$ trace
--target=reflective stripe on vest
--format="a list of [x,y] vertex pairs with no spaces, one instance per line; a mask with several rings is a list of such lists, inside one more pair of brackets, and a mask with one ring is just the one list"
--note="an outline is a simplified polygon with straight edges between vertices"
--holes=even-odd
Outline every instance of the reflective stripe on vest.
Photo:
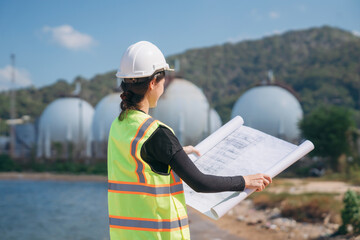
[[183,186],[181,182],[174,183],[172,184],[158,185],[154,185],[138,183],[137,183],[114,181],[109,180],[108,182],[108,186],[109,192],[121,193],[134,194],[139,194],[146,195],[159,196],[157,197],[164,196],[173,195],[183,193]]
[[110,223],[110,227],[117,228],[137,230],[148,231],[175,231],[184,228],[188,227],[188,219],[187,217],[180,219],[163,219],[159,220],[155,219],[137,218],[126,217],[114,216],[110,215],[109,221]]
[[181,178],[180,180],[180,176],[179,178],[178,175],[172,171],[171,170],[171,174],[173,178],[174,182],[178,183],[182,183]]
[[145,183],[146,182],[144,172],[143,174],[144,167],[142,162],[137,158],[136,153],[137,148],[139,141],[143,138],[146,133],[148,128],[150,128],[153,123],[155,123],[155,121],[153,118],[149,118],[143,122],[138,129],[136,134],[134,138],[131,143],[131,149],[130,151],[132,156],[136,162],[137,166],[136,170],[138,178],[138,182],[143,183]]

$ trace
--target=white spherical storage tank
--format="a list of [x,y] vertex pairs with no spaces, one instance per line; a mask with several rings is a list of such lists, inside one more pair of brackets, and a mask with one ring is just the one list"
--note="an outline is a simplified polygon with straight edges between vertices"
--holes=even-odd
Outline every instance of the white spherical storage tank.
[[61,98],[54,101],[47,106],[40,117],[38,131],[38,147],[37,156],[40,157],[44,156],[49,158],[51,155],[51,143],[55,142],[60,143],[70,142],[76,145],[80,144],[84,148],[84,152],[88,157],[91,152],[90,150],[91,136],[91,125],[93,120],[94,110],[92,106],[87,102],[79,98],[68,97],[70,98]]
[[212,133],[216,131],[216,130],[222,126],[222,122],[220,117],[218,113],[217,113],[215,109],[211,109],[210,114],[210,133]]
[[121,100],[120,93],[113,93],[108,95],[102,99],[100,101],[96,106],[92,124],[92,137],[94,141],[107,141],[111,125],[114,119],[118,117],[121,111],[120,106]]
[[[195,145],[207,136],[212,132],[221,126],[221,121],[217,114],[214,110],[209,109],[209,104],[202,90],[192,83],[186,80],[176,78],[171,82],[158,102],[157,107],[151,110],[150,115],[168,125],[173,129],[181,144],[186,145],[190,144]],[[210,122],[210,128],[208,127]]]
[[289,91],[279,86],[268,85],[266,86],[257,86],[247,91],[238,99],[233,108],[231,117],[233,118],[237,115],[241,116],[244,120],[244,125],[254,128],[274,136],[290,141],[295,141],[299,139],[300,132],[298,126],[298,122],[302,119],[303,113],[300,103]]
[[93,152],[93,156],[100,158],[105,158],[107,151],[107,144],[110,128],[112,123],[119,115],[121,111],[120,106],[121,100],[119,91],[108,95],[101,99],[99,103],[96,105],[92,125]]

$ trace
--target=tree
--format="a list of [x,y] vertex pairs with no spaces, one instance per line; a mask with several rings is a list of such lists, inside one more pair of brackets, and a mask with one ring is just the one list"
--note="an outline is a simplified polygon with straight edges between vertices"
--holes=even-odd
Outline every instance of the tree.
[[330,105],[326,106],[321,106],[312,111],[311,113],[304,117],[300,124],[300,128],[304,137],[314,142],[315,148],[312,154],[321,157],[329,158],[331,168],[336,171],[338,170],[338,159],[341,154],[350,152],[349,146],[348,135],[354,129],[355,123],[352,112],[348,109]]
[[343,223],[340,227],[338,231],[341,234],[346,234],[347,232],[347,226],[351,224],[353,228],[353,232],[356,234],[360,234],[360,195],[353,191],[349,190],[345,193],[343,201],[344,203],[344,207],[342,211],[341,210],[341,215]]

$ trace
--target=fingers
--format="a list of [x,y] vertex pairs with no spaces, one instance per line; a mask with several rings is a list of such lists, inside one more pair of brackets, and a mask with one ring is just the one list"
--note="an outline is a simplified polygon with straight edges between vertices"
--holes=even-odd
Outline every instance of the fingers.
[[201,155],[199,150],[198,150],[191,145],[183,147],[184,150],[186,154],[189,154],[194,153],[198,156],[199,156]]
[[245,187],[247,188],[254,189],[258,192],[262,191],[263,190],[271,183],[272,183],[272,179],[270,176],[263,174],[256,174],[252,175],[244,176],[245,182]]
[[259,192],[265,189],[272,181],[271,177],[267,175],[263,174],[261,174],[262,176],[261,180],[262,180],[261,186],[259,190]]
[[259,186],[256,191],[260,192],[261,191],[265,189],[266,185],[264,181],[260,181]]
[[193,151],[197,156],[201,156],[201,155],[200,151],[194,148],[193,147]]
[[268,179],[264,178],[262,179],[265,186],[267,186],[271,183],[270,182]]
[[272,184],[272,178],[269,176],[264,174],[260,174],[261,177],[259,178],[262,180],[265,185],[266,186],[268,186],[271,182]]
[[270,184],[271,182],[272,184],[272,178],[269,176],[264,174],[264,176],[263,174],[264,178],[268,180]]
[[256,192],[260,192],[265,189],[265,186],[263,184],[261,185],[257,188],[256,187]]

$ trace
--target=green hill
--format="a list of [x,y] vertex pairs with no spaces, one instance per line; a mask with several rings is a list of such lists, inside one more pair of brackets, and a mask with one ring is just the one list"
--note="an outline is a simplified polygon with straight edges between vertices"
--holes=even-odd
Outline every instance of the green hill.
[[[237,43],[228,43],[221,45],[196,49],[191,49],[183,53],[167,57],[171,66],[178,58],[181,68],[181,75],[194,83],[202,89],[225,122],[230,118],[231,109],[236,100],[244,91],[265,79],[268,70],[273,70],[277,82],[289,85],[298,93],[305,113],[310,112],[316,106],[329,103],[359,109],[360,105],[360,38],[355,36],[351,33],[340,29],[325,26],[324,27],[298,31],[290,31],[280,35],[275,35],[258,40],[244,41]],[[112,91],[116,85],[115,70],[104,74],[99,74],[88,80],[77,76],[71,84],[63,80],[59,80],[54,84],[37,89],[31,88],[17,91],[17,110],[18,116],[29,115],[35,118],[39,116],[47,104],[59,97],[71,92],[74,88],[75,81],[82,81],[82,97],[94,106],[103,97]],[[9,94],[4,92],[0,94],[0,118],[9,118]]]
[[271,69],[274,73],[277,82],[288,84],[299,94],[305,114],[318,105],[324,103],[330,103],[359,109],[360,73],[360,38],[340,29],[328,27],[323,27],[300,31],[292,31],[279,35],[264,38],[260,40],[245,41],[234,44],[228,43],[223,45],[206,48],[189,50],[182,54],[169,57],[170,62],[179,59],[183,76],[201,87],[210,99],[212,103],[223,119],[228,121],[233,104],[236,100],[246,89],[259,83],[266,78],[267,71]]

